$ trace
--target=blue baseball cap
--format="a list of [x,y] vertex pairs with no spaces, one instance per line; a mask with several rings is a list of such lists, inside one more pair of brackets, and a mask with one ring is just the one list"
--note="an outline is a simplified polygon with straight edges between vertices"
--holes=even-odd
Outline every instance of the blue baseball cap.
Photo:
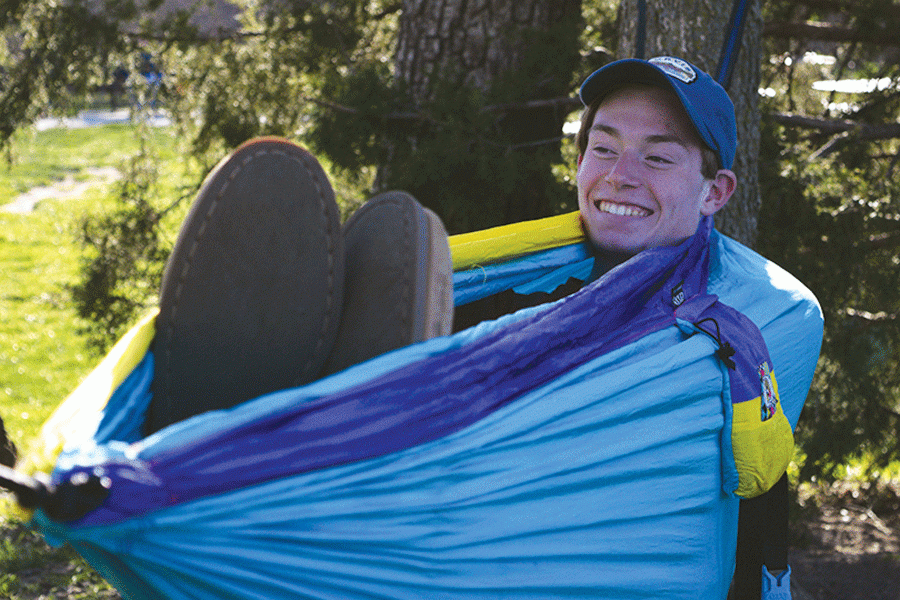
[[585,80],[580,89],[580,97],[584,105],[588,106],[614,89],[632,83],[658,86],[673,91],[679,99],[701,138],[718,157],[720,168],[731,169],[735,156],[737,140],[735,113],[734,105],[724,88],[706,73],[683,59],[665,56],[647,60],[637,59],[626,59],[613,62],[596,71]]

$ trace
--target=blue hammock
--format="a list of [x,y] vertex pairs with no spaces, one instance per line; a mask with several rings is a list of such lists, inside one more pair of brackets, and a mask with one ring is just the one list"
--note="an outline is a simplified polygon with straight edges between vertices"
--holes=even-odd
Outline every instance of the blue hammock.
[[[75,521],[59,522],[36,510],[31,521],[53,543],[68,542],[129,599],[428,598],[725,598],[734,566],[738,497],[759,494],[783,473],[792,449],[791,437],[813,375],[822,335],[822,314],[813,296],[794,278],[750,250],[714,231],[707,217],[696,235],[680,246],[647,250],[568,297],[384,355],[312,384],[267,395],[227,410],[200,415],[141,439],[152,371],[153,314],[133,329],[47,423],[43,444],[29,460],[34,469],[51,460],[55,483],[101,476],[110,487],[104,504]],[[462,235],[452,241],[457,306],[509,289],[522,293],[552,290],[570,278],[588,279],[594,260],[577,234],[534,248],[513,228],[489,229],[469,260]],[[519,256],[478,256],[504,235],[526,243]],[[553,230],[560,218],[528,225],[529,232]],[[577,218],[568,216],[563,229],[574,232]]]

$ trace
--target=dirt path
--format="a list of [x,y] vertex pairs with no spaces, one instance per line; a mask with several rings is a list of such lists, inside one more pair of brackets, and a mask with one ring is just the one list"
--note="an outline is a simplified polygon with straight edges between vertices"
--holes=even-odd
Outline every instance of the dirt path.
[[63,180],[50,185],[36,187],[18,196],[11,202],[0,207],[3,212],[22,214],[33,212],[39,203],[46,200],[63,200],[81,197],[86,191],[95,186],[110,183],[122,178],[121,174],[115,167],[105,167],[95,168],[91,167],[81,172],[87,175],[89,179],[81,180],[76,180],[74,175],[69,175]]
[[[874,497],[863,495],[843,494],[806,513],[792,531],[794,539],[790,556],[793,578],[812,600],[900,600],[900,495],[895,492]],[[794,600],[806,600],[794,594]]]

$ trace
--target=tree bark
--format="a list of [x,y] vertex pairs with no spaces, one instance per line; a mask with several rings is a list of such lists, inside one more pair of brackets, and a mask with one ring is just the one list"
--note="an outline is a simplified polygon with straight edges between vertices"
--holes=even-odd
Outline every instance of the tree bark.
[[[717,229],[751,247],[754,246],[761,203],[757,166],[760,142],[759,129],[760,121],[758,95],[760,72],[762,18],[760,0],[752,0],[747,7],[748,12],[736,65],[728,91],[735,105],[738,135],[738,149],[733,169],[738,177],[738,190],[723,210],[716,217]],[[714,76],[724,39],[730,32],[730,19],[733,0],[661,0],[647,3],[646,28],[646,58],[661,55],[672,55],[686,59]],[[618,58],[634,57],[637,37],[637,0],[623,0],[620,10]]]
[[[433,86],[439,73],[446,76],[455,72],[461,83],[487,93],[493,84],[518,66],[525,50],[517,33],[524,31],[547,31],[554,24],[573,12],[580,12],[581,0],[404,0],[398,36],[398,47],[395,59],[396,73],[408,86],[412,98],[420,102],[432,99]],[[559,93],[559,82],[536,82],[537,88],[529,99],[550,98],[561,95],[550,93],[550,88]]]
[[[505,147],[499,151],[535,157],[541,153],[558,154],[562,128],[570,109],[564,103],[539,101],[571,96],[572,74],[580,59],[577,43],[581,30],[581,0],[404,0],[399,26],[395,65],[395,77],[405,84],[411,112],[427,111],[428,104],[439,100],[436,89],[449,83],[461,89],[472,89],[490,106],[480,112],[491,116],[491,130],[484,133],[496,153],[498,144]],[[493,212],[482,222],[461,221],[448,223],[448,228],[455,231],[548,216],[554,209],[544,194],[551,161],[540,159],[541,166],[518,174],[520,185],[504,197],[485,198],[481,201],[491,203]],[[387,179],[391,169],[401,169],[402,165],[389,164],[379,175],[379,180]],[[439,201],[433,208],[444,218]],[[421,198],[427,204],[431,199]]]

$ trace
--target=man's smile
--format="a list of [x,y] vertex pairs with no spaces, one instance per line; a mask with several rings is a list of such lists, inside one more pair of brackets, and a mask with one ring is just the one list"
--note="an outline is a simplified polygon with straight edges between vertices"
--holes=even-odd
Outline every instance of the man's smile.
[[651,215],[653,212],[637,205],[629,204],[622,204],[603,200],[599,200],[594,203],[596,208],[603,213],[607,213],[619,216],[634,217],[646,217]]

